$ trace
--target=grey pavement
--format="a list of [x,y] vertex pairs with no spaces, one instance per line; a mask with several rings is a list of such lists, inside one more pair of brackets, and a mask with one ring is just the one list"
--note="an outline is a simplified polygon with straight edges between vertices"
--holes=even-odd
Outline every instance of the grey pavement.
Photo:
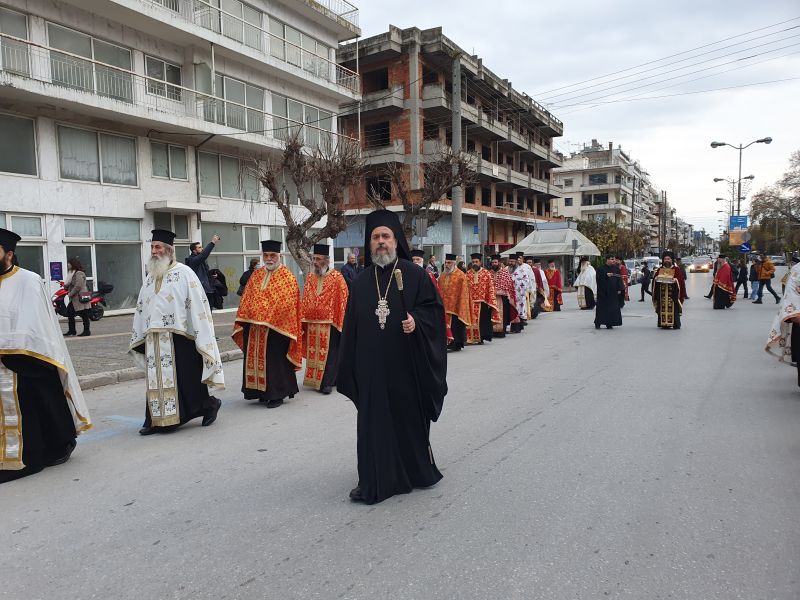
[[762,348],[775,309],[771,300],[760,306],[741,301],[731,310],[715,312],[702,296],[711,284],[709,275],[692,275],[682,331],[658,331],[650,303],[632,302],[624,309],[624,327],[594,331],[591,313],[578,311],[570,294],[564,312],[543,315],[523,333],[450,356],[448,378],[450,389],[442,417],[432,430],[432,445],[444,478],[437,486],[368,506],[349,503],[346,495],[355,482],[355,409],[339,395],[324,396],[305,391],[277,411],[241,399],[239,362],[226,365],[227,386],[218,422],[206,429],[195,422],[170,435],[137,436],[144,410],[142,382],[128,382],[87,392],[95,423],[67,464],[0,487],[1,598],[374,599],[502,598],[507,599],[795,599],[800,597],[800,399],[795,370],[775,362]]

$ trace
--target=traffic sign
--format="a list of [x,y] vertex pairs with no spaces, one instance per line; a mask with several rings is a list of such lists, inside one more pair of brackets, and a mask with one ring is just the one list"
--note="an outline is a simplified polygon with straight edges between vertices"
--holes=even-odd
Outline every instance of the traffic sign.
[[740,245],[740,251],[743,253],[748,253],[752,251],[752,246],[751,244],[746,242]]
[[731,215],[729,219],[729,230],[742,229],[748,229],[748,215]]

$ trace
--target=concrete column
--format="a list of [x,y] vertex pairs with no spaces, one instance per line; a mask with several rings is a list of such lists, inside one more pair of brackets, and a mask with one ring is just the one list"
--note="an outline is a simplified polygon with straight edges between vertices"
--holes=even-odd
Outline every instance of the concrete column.
[[[452,149],[455,154],[461,152],[462,131],[461,122],[461,86],[460,55],[457,54],[453,59],[452,72]],[[452,188],[452,233],[451,238],[452,254],[463,255],[462,230],[462,218],[463,190],[461,186]]]
[[412,40],[409,49],[409,98],[406,104],[409,115],[410,137],[411,151],[409,156],[410,164],[410,190],[420,189],[422,185],[421,176],[421,148],[420,131],[421,108],[420,79],[421,73],[419,57],[420,46],[418,40]]

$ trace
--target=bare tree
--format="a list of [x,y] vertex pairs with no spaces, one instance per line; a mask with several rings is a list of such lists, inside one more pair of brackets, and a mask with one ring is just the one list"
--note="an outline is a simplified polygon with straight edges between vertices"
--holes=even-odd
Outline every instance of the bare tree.
[[[304,273],[310,273],[312,266],[312,246],[327,238],[334,238],[347,227],[343,205],[345,189],[360,182],[363,175],[363,163],[357,141],[341,137],[335,140],[326,132],[320,132],[322,139],[320,144],[312,148],[305,146],[301,132],[285,140],[284,148],[280,156],[261,160],[253,158],[248,168],[266,190],[281,212],[286,224],[286,243],[289,251]],[[291,182],[296,192],[296,199],[287,189],[285,177]],[[317,226],[324,218],[326,223],[321,227]]]
[[420,190],[411,189],[407,176],[405,165],[401,163],[390,163],[382,167],[379,173],[391,183],[391,199],[382,199],[380,190],[369,190],[368,201],[377,208],[385,208],[392,201],[399,200],[403,208],[402,228],[407,240],[412,241],[414,220],[418,218],[426,218],[428,226],[435,224],[443,214],[441,201],[453,187],[468,187],[476,182],[475,159],[471,154],[464,152],[453,152],[450,146],[439,146],[434,154],[428,155],[428,159],[423,164],[423,184]]

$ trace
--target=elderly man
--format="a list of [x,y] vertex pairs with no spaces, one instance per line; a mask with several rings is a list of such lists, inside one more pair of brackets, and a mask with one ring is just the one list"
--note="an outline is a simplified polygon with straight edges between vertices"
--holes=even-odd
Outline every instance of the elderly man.
[[276,408],[282,405],[285,398],[292,398],[299,390],[295,374],[302,366],[302,342],[301,301],[298,283],[291,271],[281,263],[281,241],[266,240],[261,242],[263,267],[254,272],[246,286],[234,325],[233,340],[244,353],[242,391],[246,399],[257,399],[269,408]]
[[32,272],[15,266],[16,245],[21,237],[7,229],[0,229],[0,484],[39,472],[46,467],[66,463],[75,448],[77,434],[91,427],[88,411],[49,297],[39,276]]
[[681,329],[681,321],[682,307],[686,297],[685,282],[682,272],[675,262],[674,253],[666,250],[662,255],[662,264],[653,275],[653,283],[652,300],[657,316],[657,323],[659,328],[670,329]]
[[306,359],[306,370],[304,384],[327,395],[331,393],[336,381],[338,367],[340,338],[348,299],[348,287],[341,273],[330,268],[329,261],[330,246],[325,244],[316,244],[313,248],[313,272],[308,275],[305,281],[302,304],[303,342],[304,355]]
[[470,295],[472,304],[471,323],[467,330],[467,344],[482,344],[486,341],[492,342],[493,336],[493,324],[501,321],[498,311],[496,293],[493,280],[488,270],[482,268],[482,254],[474,253],[470,255],[472,263],[467,273],[467,280],[470,287]]
[[438,420],[447,391],[446,376],[446,341],[443,304],[428,275],[410,262],[410,252],[397,215],[391,211],[379,210],[367,215],[365,233],[365,271],[352,286],[344,328],[337,390],[352,400],[358,410],[357,445],[359,483],[350,493],[351,500],[371,504],[379,502],[393,495],[431,486],[443,478],[435,463],[429,439],[430,422]]
[[347,262],[342,266],[341,272],[349,289],[362,269],[358,264],[357,257],[352,253],[348,255]]
[[490,264],[491,268],[490,272],[493,280],[496,296],[496,304],[499,315],[498,321],[493,324],[493,336],[500,338],[505,338],[507,328],[512,324],[519,325],[519,314],[516,307],[516,294],[513,280],[506,266],[500,262],[502,259],[500,255],[492,255]]
[[145,435],[172,430],[194,418],[203,417],[202,426],[210,426],[216,419],[222,401],[208,394],[208,386],[224,389],[224,375],[208,301],[200,280],[191,268],[175,261],[174,232],[156,229],[152,231],[151,256],[147,265],[147,276],[139,294],[133,321],[130,351],[136,361],[146,372],[147,391],[145,421],[139,433]]
[[467,328],[471,323],[471,306],[469,285],[463,272],[456,267],[457,256],[453,254],[446,254],[442,273],[438,281],[452,337],[452,341],[448,345],[448,349],[454,351],[462,350],[467,340]]

